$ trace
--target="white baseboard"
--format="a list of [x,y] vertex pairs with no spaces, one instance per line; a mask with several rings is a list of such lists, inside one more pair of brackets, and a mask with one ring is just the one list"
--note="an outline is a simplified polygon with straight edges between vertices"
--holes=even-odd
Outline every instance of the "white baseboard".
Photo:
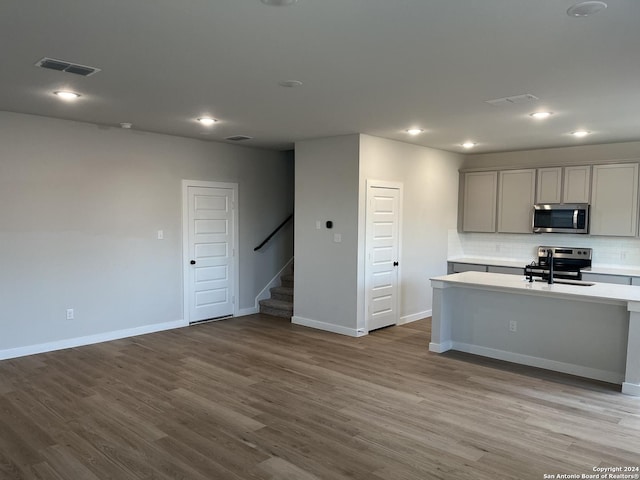
[[430,342],[429,345],[429,351],[431,351],[437,353],[443,353],[447,351],[452,349],[453,345],[452,341],[448,341],[443,343],[438,343]]
[[349,336],[354,337],[359,337],[367,334],[364,332],[358,332],[358,330],[342,326],[319,321],[297,316],[293,316],[291,320],[292,324],[300,325],[312,328]]
[[399,321],[396,325],[403,325],[409,323],[426,318],[432,316],[432,310],[425,310],[427,311],[420,312],[413,314],[400,317]]
[[146,334],[188,326],[188,323],[183,320],[174,321],[108,332],[92,335],[67,339],[22,347],[0,350],[0,360],[15,358],[35,354],[88,345]]
[[616,372],[608,371],[562,362],[505,351],[490,348],[481,346],[468,344],[454,341],[452,344],[452,349],[505,361],[531,366],[592,379],[618,384],[622,384],[624,379],[624,374]]
[[270,298],[270,289],[280,285],[280,277],[287,271],[294,260],[294,257],[293,257],[287,261],[287,262],[280,270],[270,281],[258,294],[255,299],[255,307],[257,310],[255,313],[259,312],[259,301]]
[[636,396],[640,396],[640,385],[627,382],[623,382],[622,385],[622,393],[629,395]]
[[238,310],[234,315],[234,317],[240,317],[259,313],[259,307],[253,307],[249,308],[246,308]]

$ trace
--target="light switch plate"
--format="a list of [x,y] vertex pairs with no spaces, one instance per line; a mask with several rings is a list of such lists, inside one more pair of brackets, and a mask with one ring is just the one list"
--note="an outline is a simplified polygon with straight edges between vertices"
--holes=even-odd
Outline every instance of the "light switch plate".
[[163,230],[158,230],[157,235],[157,239],[159,240],[163,240],[164,238],[164,234]]
[[342,235],[338,233],[335,233],[334,236],[334,242],[337,243],[341,243],[342,241]]

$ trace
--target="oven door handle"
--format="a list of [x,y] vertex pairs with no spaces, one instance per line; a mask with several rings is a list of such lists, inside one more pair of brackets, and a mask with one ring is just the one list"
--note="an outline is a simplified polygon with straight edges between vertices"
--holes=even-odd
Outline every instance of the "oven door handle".
[[574,209],[573,214],[573,230],[578,229],[578,209]]

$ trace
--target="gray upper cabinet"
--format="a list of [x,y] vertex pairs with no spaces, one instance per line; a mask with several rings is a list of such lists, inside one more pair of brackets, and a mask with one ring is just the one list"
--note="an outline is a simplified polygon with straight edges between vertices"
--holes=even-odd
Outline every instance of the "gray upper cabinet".
[[591,166],[571,166],[569,167],[559,167],[541,168],[537,170],[537,178],[536,203],[589,203],[590,198],[591,176]]
[[573,166],[564,168],[564,180],[563,203],[589,203],[590,199],[591,175],[591,166]]
[[536,169],[527,169],[525,170],[507,170],[499,172],[500,178],[498,200],[498,232],[509,233],[532,233],[532,214],[535,197],[536,175]]
[[593,169],[591,213],[591,226],[590,233],[593,235],[636,236],[637,232],[638,206],[638,164],[634,163],[622,164],[594,165]]
[[463,207],[463,211],[462,230],[466,232],[495,232],[496,228],[496,204],[497,182],[497,171],[490,171],[488,172],[472,172],[464,174]]
[[607,164],[492,171],[472,171],[463,173],[461,177],[459,229],[467,232],[532,233],[532,213],[534,203],[545,203],[590,204],[590,235],[634,237],[638,235],[639,194],[639,163],[611,163]]
[[544,204],[553,203],[561,203],[562,183],[562,167],[552,167],[550,168],[542,168],[537,170],[537,182],[536,203]]

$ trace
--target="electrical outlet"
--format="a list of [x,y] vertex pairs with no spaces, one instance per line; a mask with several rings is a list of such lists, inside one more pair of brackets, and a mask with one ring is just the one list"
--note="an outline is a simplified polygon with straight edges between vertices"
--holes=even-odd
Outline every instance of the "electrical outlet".
[[164,234],[163,230],[158,230],[157,233],[157,239],[159,240],[163,240],[164,238]]
[[622,251],[620,254],[620,260],[622,261],[626,260],[626,255],[627,255],[625,251]]
[[321,229],[321,221],[319,220],[318,219],[315,223],[315,227],[318,231],[319,230]]
[[66,319],[69,320],[73,320],[74,318],[74,309],[71,308],[66,310]]
[[517,332],[517,321],[513,320],[512,319],[509,323],[509,331],[512,332]]

